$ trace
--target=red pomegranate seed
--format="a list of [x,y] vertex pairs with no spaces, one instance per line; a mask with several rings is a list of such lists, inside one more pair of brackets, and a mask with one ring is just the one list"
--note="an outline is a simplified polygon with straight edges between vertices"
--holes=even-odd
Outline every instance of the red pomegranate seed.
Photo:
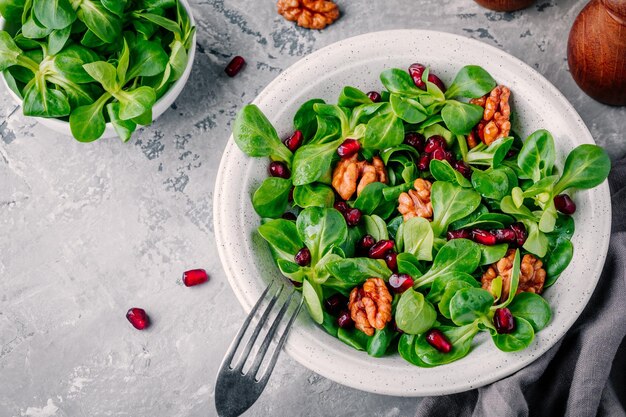
[[302,283],[300,282],[299,282],[289,279],[289,280],[292,284],[294,287],[298,288],[302,287]]
[[413,147],[419,152],[423,152],[425,145],[425,138],[423,135],[416,132],[409,132],[405,134],[404,143]]
[[374,238],[371,235],[367,234],[361,238],[358,243],[358,248],[364,250],[362,251],[367,252],[376,242]]
[[295,221],[297,220],[297,216],[294,213],[290,212],[285,212],[282,216],[283,219],[288,220]]
[[576,210],[576,206],[573,200],[566,194],[561,194],[554,197],[554,203],[557,210],[564,214],[570,215],[574,214]]
[[204,269],[196,269],[192,270],[184,271],[182,278],[183,284],[187,287],[198,285],[204,283],[208,281],[209,277],[207,273]]
[[429,153],[433,153],[434,151],[438,149],[445,150],[447,146],[447,144],[445,140],[442,136],[436,135],[427,139],[425,146],[425,152]]
[[270,163],[269,168],[269,172],[270,176],[274,177],[278,177],[282,178],[287,179],[291,176],[289,170],[286,165],[282,162],[276,161],[274,161]]
[[338,315],[341,311],[346,309],[348,304],[348,299],[341,294],[337,293],[325,299],[325,306],[327,311],[332,315]]
[[371,100],[375,103],[380,102],[382,98],[380,94],[381,93],[379,93],[375,91],[371,91],[367,93],[368,98]]
[[428,343],[440,352],[445,353],[449,353],[452,349],[452,345],[445,335],[439,330],[434,328],[427,331],[425,336]]
[[499,334],[507,334],[512,332],[515,328],[515,320],[508,308],[499,308],[494,313],[494,319],[493,319],[496,330]]
[[415,85],[422,90],[426,90],[426,84],[422,80],[422,75],[426,68],[425,66],[419,63],[413,63],[408,67],[408,72],[412,78]]
[[460,173],[465,177],[469,179],[471,176],[472,170],[471,172],[471,167],[463,161],[461,160],[456,160],[453,165],[454,169],[458,171]]
[[517,155],[517,150],[514,149],[510,149],[507,153],[505,159],[511,158]]
[[355,208],[352,208],[345,212],[344,215],[346,222],[349,227],[353,227],[359,224],[361,220],[362,214],[360,210]]
[[337,319],[337,323],[340,328],[351,328],[354,324],[349,311],[347,310],[343,310],[339,315]]
[[401,274],[393,273],[389,278],[388,282],[394,293],[401,293],[407,290],[413,286],[414,282],[413,278],[407,274]]
[[393,249],[394,245],[394,240],[380,240],[370,248],[368,253],[368,257],[374,259],[384,259],[387,252]]
[[428,80],[430,82],[436,85],[441,91],[445,93],[446,91],[446,87],[439,77],[432,73],[429,73]]
[[397,271],[397,266],[398,268],[397,261],[397,253],[393,251],[389,251],[385,256],[385,258],[384,258],[388,268],[393,271]]
[[506,229],[496,229],[491,231],[494,235],[496,239],[497,243],[515,243],[516,239],[516,235],[514,231],[513,230],[509,228],[504,228]]
[[305,248],[300,249],[298,253],[295,255],[294,259],[296,263],[300,266],[306,266],[310,265],[311,261],[311,254],[308,248],[304,247]]
[[131,324],[138,330],[142,330],[150,326],[150,320],[144,309],[134,307],[128,310],[126,317]]
[[360,150],[361,146],[358,140],[354,139],[347,139],[338,147],[337,151],[338,155],[343,158],[349,158],[356,154]]
[[229,77],[233,77],[237,75],[245,65],[245,61],[243,57],[239,56],[235,56],[229,63],[225,68],[225,72]]
[[425,154],[420,157],[417,166],[420,171],[428,171],[429,169],[430,162],[432,158],[431,158],[430,154]]
[[516,237],[516,241],[515,242],[518,247],[522,247],[527,239],[528,235],[527,231],[523,223],[519,222],[513,224],[509,227],[515,232]]
[[431,155],[432,159],[439,160],[445,160],[449,162],[450,163],[452,163],[452,153],[441,148],[434,150]]
[[447,231],[447,240],[457,239],[461,238],[466,239],[470,239],[472,238],[472,234],[470,230],[468,229],[461,229],[457,230]]
[[479,229],[472,230],[472,239],[478,243],[485,245],[491,246],[496,244],[496,236],[487,230]]
[[344,201],[338,201],[334,203],[334,208],[343,214],[344,213],[350,209],[350,208],[346,202]]
[[296,130],[289,138],[284,141],[285,146],[292,152],[295,152],[302,144],[303,140],[303,136],[301,131],[300,130]]
[[295,187],[292,187],[289,192],[288,197],[288,202],[290,202],[290,203],[294,201],[293,195]]

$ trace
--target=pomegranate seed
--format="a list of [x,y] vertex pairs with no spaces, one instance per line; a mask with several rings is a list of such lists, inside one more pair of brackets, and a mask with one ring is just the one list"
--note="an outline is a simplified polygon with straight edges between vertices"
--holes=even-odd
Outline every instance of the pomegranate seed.
[[397,253],[393,251],[389,251],[385,256],[385,258],[384,258],[388,268],[393,271],[397,271]]
[[451,163],[452,161],[452,153],[443,149],[435,149],[432,153],[431,155],[432,159],[439,160],[445,160]]
[[523,223],[519,222],[513,224],[509,227],[515,232],[516,237],[516,241],[515,242],[518,247],[522,247],[527,239],[528,235],[527,231]]
[[344,215],[346,222],[348,226],[353,227],[359,224],[361,220],[362,214],[360,210],[355,208],[352,208],[345,212]]
[[422,80],[422,75],[426,68],[424,65],[418,63],[414,63],[409,66],[408,71],[414,82],[417,87],[423,90],[426,90],[426,84]]
[[457,239],[461,238],[466,239],[470,239],[472,238],[472,234],[470,230],[468,229],[461,229],[457,230],[449,231],[447,233],[447,240]]
[[283,219],[288,220],[295,221],[297,220],[297,216],[294,213],[290,212],[285,212],[282,216]]
[[460,173],[465,177],[469,179],[471,178],[471,167],[463,161],[461,160],[456,160],[453,165],[454,169],[458,171]]
[[270,176],[274,177],[278,177],[282,178],[287,179],[291,176],[289,170],[286,165],[282,162],[276,161],[274,161],[270,163],[269,168],[269,172]]
[[576,210],[576,206],[573,200],[566,194],[561,194],[554,197],[554,203],[557,210],[564,214],[570,215],[574,214]]
[[294,259],[297,264],[302,267],[310,265],[311,261],[311,254],[308,248],[304,247],[304,248],[300,249],[298,253],[295,255]]
[[441,91],[445,93],[446,91],[446,87],[439,77],[432,73],[429,73],[428,80],[430,82],[436,85]]
[[326,309],[330,314],[334,315],[338,315],[341,311],[346,309],[348,304],[348,299],[341,294],[337,293],[329,297],[325,300],[325,305]]
[[495,310],[493,319],[496,330],[499,334],[507,334],[512,332],[515,328],[515,320],[508,308],[500,308]]
[[187,287],[198,285],[204,283],[208,281],[209,277],[207,273],[204,269],[196,269],[192,270],[184,271],[182,278],[183,283]]
[[379,93],[375,91],[371,91],[367,93],[368,98],[371,100],[375,103],[380,102],[382,98],[380,94],[381,93]]
[[303,141],[303,136],[301,131],[300,130],[296,130],[289,138],[284,141],[285,146],[291,151],[294,152],[302,145]]
[[294,287],[298,288],[302,287],[302,283],[300,282],[299,282],[289,279],[289,280],[292,284]]
[[507,153],[505,159],[511,158],[516,156],[517,154],[517,150],[513,149],[510,149]]
[[421,156],[418,162],[417,166],[420,171],[428,171],[429,169],[429,165],[432,158],[431,158],[430,154],[423,154],[425,155]]
[[294,199],[293,195],[295,187],[292,187],[289,192],[288,197],[288,202],[290,202],[290,203],[294,201]]
[[126,317],[131,324],[138,330],[142,330],[150,326],[150,320],[144,309],[134,307],[128,310]]
[[346,310],[342,310],[337,319],[337,323],[340,328],[351,328],[354,324],[349,311]]
[[492,233],[495,237],[497,242],[500,243],[515,243],[516,239],[516,235],[514,231],[513,230],[509,228],[504,228],[506,229],[496,229],[491,231]]
[[436,135],[427,139],[425,147],[425,152],[430,153],[434,152],[437,149],[445,150],[447,145],[446,141],[445,140],[442,136]]
[[393,249],[394,245],[394,240],[380,240],[369,249],[368,256],[369,258],[378,259],[384,259],[387,252]]
[[409,145],[415,148],[419,152],[424,151],[425,143],[425,137],[417,132],[409,132],[405,134],[404,143]]
[[496,236],[487,230],[479,229],[472,230],[472,239],[478,243],[485,245],[491,246],[496,244]]
[[343,158],[349,158],[356,154],[360,150],[361,146],[358,140],[354,139],[347,139],[338,147],[337,151],[338,155]]
[[371,235],[367,234],[361,238],[358,243],[358,247],[364,251],[368,251],[376,242],[374,238]]
[[414,282],[413,278],[407,274],[399,274],[393,273],[389,278],[388,282],[392,289],[396,293],[401,293],[407,290],[413,286]]
[[225,68],[225,72],[229,77],[233,77],[237,75],[245,65],[245,61],[243,57],[239,56],[235,56],[229,63]]
[[347,212],[350,208],[346,202],[344,201],[338,201],[334,203],[334,208],[343,214],[343,213]]
[[425,336],[428,343],[440,352],[445,353],[449,353],[452,349],[452,345],[446,337],[440,330],[436,329],[430,329]]

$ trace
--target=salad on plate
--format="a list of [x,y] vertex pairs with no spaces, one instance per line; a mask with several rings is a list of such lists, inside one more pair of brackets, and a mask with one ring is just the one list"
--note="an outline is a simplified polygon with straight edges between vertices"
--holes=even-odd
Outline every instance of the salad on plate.
[[283,142],[263,112],[253,104],[244,107],[235,119],[233,137],[239,148],[251,157],[270,157],[269,174],[252,196],[252,205],[262,220],[257,232],[266,240],[279,271],[301,290],[311,318],[328,333],[347,344],[377,358],[397,351],[407,361],[420,367],[434,367],[466,357],[478,332],[487,332],[498,349],[509,352],[525,349],[551,320],[551,306],[541,295],[563,274],[574,255],[574,191],[599,186],[607,178],[611,163],[604,149],[587,143],[572,150],[562,164],[558,159],[553,134],[539,129],[523,140],[516,134],[510,89],[497,83],[484,68],[472,64],[461,68],[448,88],[425,66],[413,63],[407,71],[391,68],[380,73],[383,90],[366,93],[349,85],[343,88],[335,105],[316,98],[303,103],[293,118],[294,133]]

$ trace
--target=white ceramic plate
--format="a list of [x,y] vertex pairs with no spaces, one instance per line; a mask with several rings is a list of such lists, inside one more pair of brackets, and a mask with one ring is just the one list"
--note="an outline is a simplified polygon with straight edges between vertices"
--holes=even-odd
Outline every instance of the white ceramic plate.
[[[254,101],[269,118],[282,138],[291,132],[293,115],[304,101],[318,97],[334,103],[343,85],[352,85],[364,91],[380,90],[379,72],[390,67],[407,68],[413,61],[427,64],[448,85],[461,66],[480,63],[499,83],[507,85],[512,90],[512,106],[517,115],[517,130],[524,137],[542,127],[554,134],[561,168],[566,153],[579,144],[594,142],[588,130],[574,109],[554,86],[523,62],[500,50],[477,41],[451,34],[429,31],[402,30],[366,34],[330,45],[304,58],[277,77]],[[304,313],[300,315],[285,347],[286,351],[304,366],[336,382],[366,391],[392,395],[419,396],[447,394],[479,387],[509,375],[534,361],[564,335],[585,307],[595,287],[603,266],[608,246],[610,227],[610,201],[607,183],[592,190],[576,193],[575,199],[578,209],[575,216],[577,229],[574,237],[575,257],[556,284],[543,294],[553,308],[553,318],[550,324],[538,334],[530,347],[518,353],[505,353],[498,350],[484,333],[475,340],[472,351],[465,358],[444,366],[426,369],[410,365],[398,355],[377,359],[355,350],[327,334]],[[256,231],[260,221],[251,204],[251,195],[266,176],[267,159],[250,159],[238,149],[231,137],[224,153],[217,178],[214,204],[215,234],[222,263],[234,292],[245,310],[249,311],[269,281],[283,279],[273,263],[268,247]]]

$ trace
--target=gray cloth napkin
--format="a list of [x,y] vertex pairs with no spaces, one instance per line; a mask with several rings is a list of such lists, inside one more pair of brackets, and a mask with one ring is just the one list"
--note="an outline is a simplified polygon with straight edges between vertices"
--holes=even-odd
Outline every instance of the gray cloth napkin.
[[448,396],[423,398],[418,407],[417,417],[458,416],[462,417],[557,416],[587,417],[598,416],[626,416],[626,301],[626,159],[614,164],[609,179],[612,196],[613,219],[611,240],[607,259],[597,287],[585,310],[563,339],[535,362],[507,378],[478,389]]

